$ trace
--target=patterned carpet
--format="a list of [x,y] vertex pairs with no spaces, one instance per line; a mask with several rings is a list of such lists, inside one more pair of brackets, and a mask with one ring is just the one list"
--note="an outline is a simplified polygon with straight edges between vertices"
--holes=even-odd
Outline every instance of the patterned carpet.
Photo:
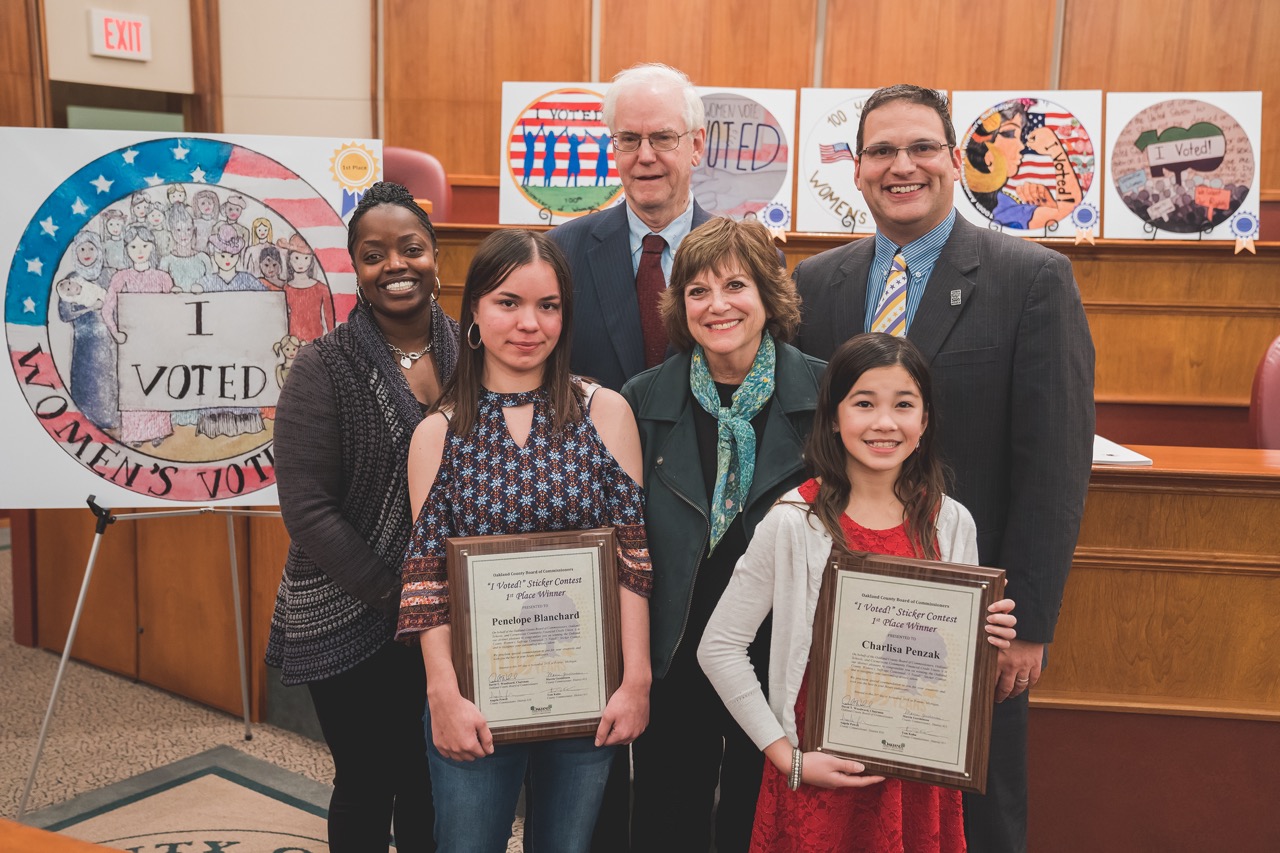
[[330,787],[245,755],[230,747],[218,748],[97,790],[27,816],[26,823],[78,839],[119,849],[221,849],[233,846],[245,851],[286,849],[311,853],[327,853],[325,815]]
[[[33,811],[224,745],[321,783],[331,783],[333,765],[324,744],[269,725],[254,724],[252,741],[244,742],[242,719],[72,660],[68,663],[59,700],[27,809]],[[16,817],[60,658],[51,652],[19,646],[13,642],[11,552],[0,549],[0,668],[6,683],[0,694],[0,816]]]
[[[68,663],[58,703],[28,806],[29,814],[223,746],[327,786],[331,784],[333,767],[325,744],[273,726],[254,724],[252,741],[244,742],[242,719],[72,660]],[[0,526],[0,669],[5,683],[0,692],[0,816],[15,820],[60,658],[51,652],[16,645],[13,641],[12,568],[7,526]],[[520,851],[520,824],[518,819],[509,850]]]

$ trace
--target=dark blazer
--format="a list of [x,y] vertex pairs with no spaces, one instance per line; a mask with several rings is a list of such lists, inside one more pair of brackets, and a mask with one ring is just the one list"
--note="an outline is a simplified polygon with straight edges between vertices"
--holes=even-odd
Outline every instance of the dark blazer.
[[[569,261],[574,288],[573,319],[574,332],[571,354],[571,372],[591,377],[607,387],[618,391],[626,381],[645,368],[643,342],[631,255],[625,203],[581,217],[551,229],[547,234],[563,250]],[[712,217],[694,201],[692,228],[698,227]]]
[[[931,364],[937,433],[945,462],[954,470],[954,497],[970,510],[977,524],[980,562],[1007,570],[1008,595],[1017,601],[1018,638],[1033,642],[1051,642],[1078,533],[1092,460],[1094,349],[1070,263],[1062,254],[1025,240],[978,228],[957,215],[952,233],[931,275],[908,334]],[[804,352],[826,360],[845,339],[864,330],[867,277],[875,252],[875,239],[862,239],[801,262],[793,274],[803,301],[801,333],[796,345]]]
[[[647,527],[655,583],[649,604],[652,670],[657,679],[665,676],[686,628],[697,570],[708,544],[710,512],[693,415],[696,404],[689,387],[690,353],[677,353],[656,367],[640,373],[626,385],[622,392],[635,413],[642,443]],[[779,343],[775,364],[776,392],[766,417],[751,488],[741,513],[748,542],[757,525],[779,497],[805,480],[802,451],[813,421],[818,383],[826,364]]]

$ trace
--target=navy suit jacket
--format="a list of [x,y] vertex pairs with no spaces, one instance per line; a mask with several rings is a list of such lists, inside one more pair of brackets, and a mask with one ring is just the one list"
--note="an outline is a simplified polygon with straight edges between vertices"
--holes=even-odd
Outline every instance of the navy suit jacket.
[[[577,374],[591,377],[606,387],[619,391],[628,379],[645,369],[643,340],[631,253],[625,203],[581,217],[551,229],[548,235],[563,250],[569,261],[573,283],[573,336],[570,369]],[[697,228],[712,216],[693,201],[692,227]]]
[[[1062,254],[1025,240],[976,227],[959,217],[931,275],[907,335],[931,364],[935,416],[928,428],[936,429],[944,460],[954,472],[954,497],[970,510],[977,524],[980,563],[1006,569],[1009,596],[1017,601],[1018,638],[1033,642],[1051,642],[1078,533],[1091,466],[1094,425],[1094,348],[1070,263]],[[802,299],[802,326],[796,347],[826,361],[841,343],[864,330],[868,273],[874,257],[875,239],[862,239],[801,262],[793,274]]]

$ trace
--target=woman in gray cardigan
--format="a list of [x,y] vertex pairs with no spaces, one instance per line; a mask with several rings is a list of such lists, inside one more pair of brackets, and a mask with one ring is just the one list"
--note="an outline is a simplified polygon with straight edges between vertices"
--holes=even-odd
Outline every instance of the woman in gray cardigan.
[[307,684],[336,767],[328,820],[331,851],[386,850],[393,819],[398,851],[434,851],[432,802],[421,719],[425,700],[423,668],[417,649],[392,641],[400,595],[400,567],[415,513],[410,505],[406,470],[411,435],[457,364],[458,326],[438,307],[437,244],[430,221],[402,186],[381,182],[367,190],[349,224],[348,246],[358,281],[357,303],[347,322],[299,351],[278,401],[274,448],[280,507],[291,541],[271,626],[266,662],[281,668],[284,684]]

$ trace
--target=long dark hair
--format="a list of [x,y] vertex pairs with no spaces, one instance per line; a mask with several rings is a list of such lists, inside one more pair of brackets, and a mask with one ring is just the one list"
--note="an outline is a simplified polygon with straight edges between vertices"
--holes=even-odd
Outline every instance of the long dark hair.
[[494,290],[516,270],[540,260],[548,264],[555,273],[559,291],[562,327],[559,339],[543,367],[542,385],[547,391],[553,413],[553,427],[557,429],[581,419],[583,392],[572,380],[569,368],[570,345],[572,338],[572,285],[568,263],[558,246],[542,233],[519,229],[495,231],[479,245],[468,270],[463,288],[459,321],[461,336],[457,368],[438,399],[433,410],[451,411],[451,428],[456,435],[467,436],[476,419],[483,378],[484,348],[471,349],[468,340],[474,319],[474,306],[479,299]]
[[908,340],[881,333],[865,333],[851,338],[835,352],[822,378],[812,429],[806,447],[806,460],[812,473],[820,479],[820,490],[812,509],[836,543],[842,547],[845,540],[840,521],[849,501],[851,489],[847,466],[847,451],[838,432],[838,408],[863,374],[872,369],[901,365],[915,381],[920,393],[926,425],[917,448],[904,462],[894,488],[896,496],[904,505],[904,527],[918,558],[937,559],[939,555],[936,532],[936,518],[945,490],[944,469],[934,450],[934,439],[938,426],[931,395],[931,379],[927,363],[917,347]]

